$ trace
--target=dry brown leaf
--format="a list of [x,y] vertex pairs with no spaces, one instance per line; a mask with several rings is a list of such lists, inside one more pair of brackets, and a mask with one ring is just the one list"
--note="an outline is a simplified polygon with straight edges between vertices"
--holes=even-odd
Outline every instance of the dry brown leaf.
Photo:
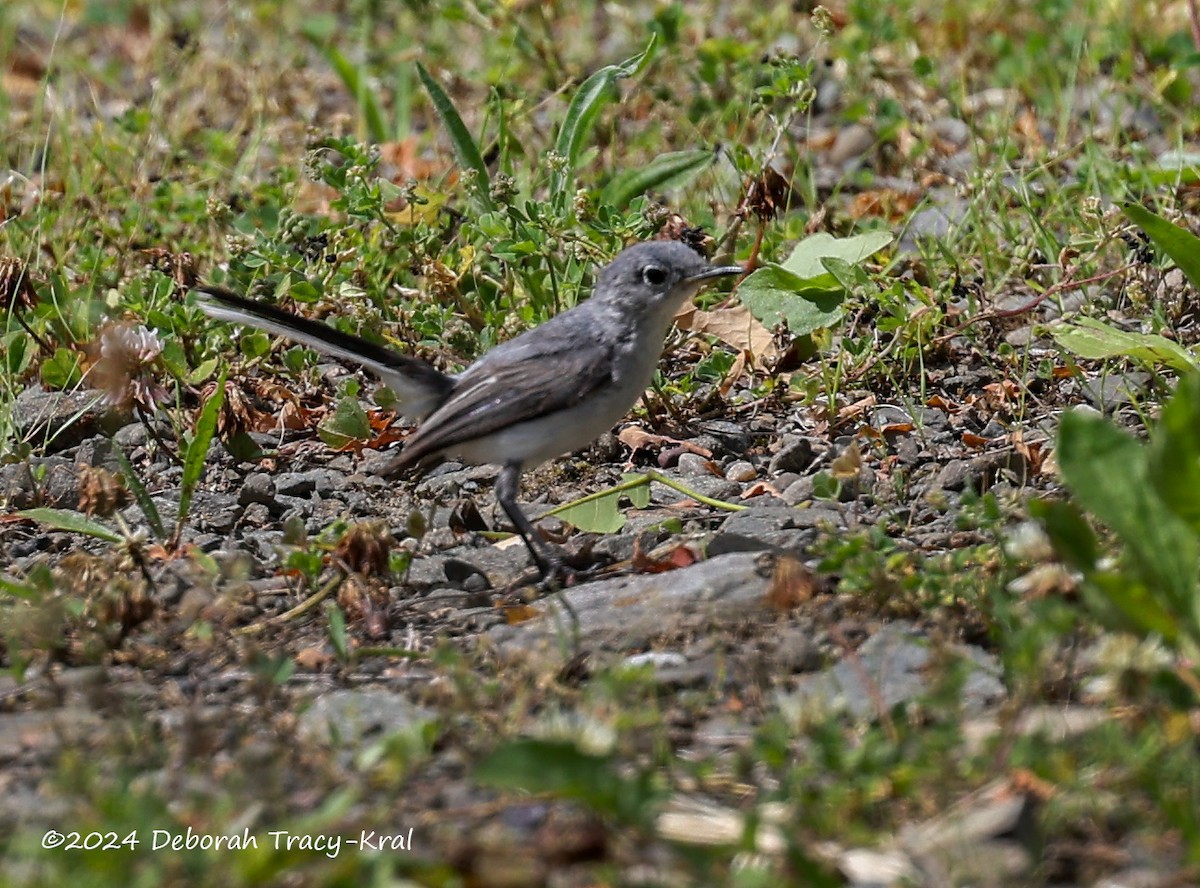
[[831,462],[830,469],[835,478],[842,481],[855,479],[859,476],[862,466],[862,455],[856,439]]
[[962,434],[962,441],[964,445],[971,448],[980,449],[988,445],[990,440],[979,435],[968,432]]
[[853,200],[849,211],[852,218],[859,219],[870,217],[880,217],[894,222],[906,218],[922,199],[921,193],[915,190],[901,191],[894,189],[878,189],[859,193]]
[[877,402],[875,395],[871,394],[859,400],[840,409],[837,414],[837,418],[839,422],[844,422],[855,417],[860,415],[870,408],[875,406]]
[[753,484],[739,497],[743,500],[763,495],[768,495],[776,497],[780,497],[781,493],[773,484],[763,481],[758,481]]
[[630,425],[621,430],[618,434],[618,440],[629,448],[633,453],[667,445],[675,446],[681,449],[710,459],[713,453],[705,448],[687,441],[682,441],[666,436],[650,433],[636,425]]
[[687,305],[676,317],[676,323],[683,329],[714,336],[738,350],[748,352],[756,367],[762,367],[775,360],[779,353],[770,330],[755,318],[745,306],[739,304],[706,312]]
[[672,548],[665,556],[654,558],[650,556],[642,550],[639,540],[635,538],[633,554],[631,558],[631,566],[637,573],[662,573],[691,566],[700,560],[698,554],[685,545],[679,545]]
[[304,672],[319,672],[332,663],[333,658],[330,653],[318,647],[310,646],[300,650],[294,657],[296,665]]
[[507,625],[515,625],[535,619],[543,615],[539,609],[527,604],[517,604],[515,605],[503,605],[503,612],[504,618]]
[[812,599],[821,587],[818,578],[798,559],[785,555],[778,558],[767,590],[764,596],[765,604],[772,609],[781,612],[786,612]]

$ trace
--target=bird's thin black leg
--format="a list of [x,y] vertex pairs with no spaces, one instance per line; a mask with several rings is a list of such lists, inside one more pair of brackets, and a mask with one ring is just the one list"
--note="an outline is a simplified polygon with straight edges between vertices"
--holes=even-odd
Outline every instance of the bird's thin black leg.
[[544,579],[549,579],[561,571],[560,560],[538,540],[533,526],[516,501],[522,467],[520,463],[509,463],[504,466],[495,484],[495,496],[528,548]]

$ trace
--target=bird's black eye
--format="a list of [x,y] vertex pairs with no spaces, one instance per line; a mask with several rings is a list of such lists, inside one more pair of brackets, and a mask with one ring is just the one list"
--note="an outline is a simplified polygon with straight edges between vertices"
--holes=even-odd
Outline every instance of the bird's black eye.
[[649,285],[657,287],[662,285],[667,281],[668,275],[667,271],[663,268],[653,265],[648,265],[643,268],[642,275],[644,282]]

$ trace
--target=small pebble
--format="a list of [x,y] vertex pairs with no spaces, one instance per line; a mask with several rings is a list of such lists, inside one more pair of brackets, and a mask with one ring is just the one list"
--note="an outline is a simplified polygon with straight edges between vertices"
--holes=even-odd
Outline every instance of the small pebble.
[[738,461],[731,464],[727,469],[725,475],[726,479],[732,481],[741,483],[752,481],[757,477],[757,471],[751,463],[744,461]]

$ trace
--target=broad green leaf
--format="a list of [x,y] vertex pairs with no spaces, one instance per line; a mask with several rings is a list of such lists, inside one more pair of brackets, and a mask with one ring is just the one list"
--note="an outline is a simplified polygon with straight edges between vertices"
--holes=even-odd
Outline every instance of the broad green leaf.
[[490,178],[479,148],[448,95],[420,62],[416,62],[417,72],[452,143],[460,164],[464,169],[474,171],[476,195],[482,205],[488,210],[495,209],[490,194]]
[[1034,500],[1029,504],[1030,514],[1041,522],[1058,556],[1070,567],[1084,572],[1093,570],[1099,557],[1099,548],[1095,534],[1075,504],[1050,500]]
[[113,543],[121,543],[123,538],[106,526],[76,511],[50,508],[34,508],[16,512],[18,516],[44,524],[61,531],[80,533]]
[[1065,481],[1080,504],[1113,530],[1125,545],[1133,568],[1151,591],[1162,596],[1180,618],[1192,620],[1196,605],[1197,568],[1200,552],[1195,534],[1160,499],[1150,481],[1146,446],[1102,417],[1080,411],[1071,411],[1062,416],[1057,453]]
[[183,525],[189,513],[192,497],[202,474],[210,443],[215,433],[220,412],[224,402],[225,387],[227,373],[223,370],[218,378],[214,392],[205,403],[200,412],[195,431],[184,455],[183,470],[180,485],[180,497],[173,543],[177,541]]
[[642,822],[658,800],[652,772],[644,770],[635,776],[625,777],[618,771],[611,756],[590,754],[580,749],[574,742],[561,740],[519,739],[503,744],[476,767],[474,775],[476,780],[491,787],[535,793],[548,793],[577,800],[602,813],[615,816],[627,822]]
[[322,422],[318,427],[318,434],[324,443],[335,449],[343,447],[355,441],[365,441],[370,439],[371,433],[368,417],[355,397],[342,397],[337,403],[334,414]]
[[1173,396],[1163,410],[1160,422],[1152,434],[1148,452],[1148,465],[1149,477],[1158,495],[1172,511],[1191,527],[1193,534],[1200,536],[1200,374],[1194,373],[1182,378]]
[[601,109],[616,96],[615,84],[620,80],[640,73],[651,62],[657,42],[657,33],[652,33],[646,48],[640,53],[620,63],[603,67],[587,78],[576,91],[569,104],[555,142],[555,153],[564,159],[564,167],[554,171],[551,178],[550,193],[557,206],[565,207],[571,196],[576,166],[581,149]]
[[1049,331],[1057,343],[1069,351],[1083,358],[1096,360],[1119,356],[1136,360],[1151,366],[1165,365],[1182,372],[1197,370],[1200,365],[1190,351],[1178,343],[1156,334],[1146,334],[1123,331],[1093,318],[1079,317],[1073,324],[1056,326]]
[[[848,291],[846,283],[854,280],[853,267],[891,243],[892,234],[877,230],[848,238],[836,238],[826,233],[819,233],[801,240],[782,264],[772,264],[754,271],[738,288],[739,297],[760,322],[771,328],[786,320],[790,333],[799,337],[833,325],[840,319],[844,300]],[[838,274],[833,274],[826,266],[827,261]]]
[[786,320],[790,332],[797,337],[834,325],[840,319],[846,292],[831,275],[827,274],[816,280],[803,278],[780,266],[773,265],[757,269],[743,281],[737,291],[739,297],[755,318],[771,329]]
[[797,243],[787,260],[781,266],[800,278],[811,279],[825,275],[827,271],[822,261],[828,258],[840,259],[851,265],[856,265],[890,244],[894,238],[888,231],[877,230],[846,238],[838,238],[825,232],[818,232]]
[[26,600],[36,600],[39,596],[39,590],[33,586],[16,581],[0,575],[0,591],[8,595]]
[[628,473],[623,475],[623,487],[626,494],[635,508],[644,509],[648,507],[651,497],[651,491],[649,480],[643,475],[636,473]]
[[614,533],[620,530],[626,522],[626,518],[619,508],[619,502],[622,492],[615,489],[609,489],[596,496],[588,496],[578,501],[552,510],[555,516],[585,532],[598,533]]
[[1156,634],[1172,645],[1177,640],[1180,630],[1178,614],[1164,605],[1164,599],[1126,572],[1102,571],[1086,575],[1082,588],[1084,597],[1095,614],[1109,628],[1125,631],[1133,630],[1142,635]]
[[1164,253],[1177,265],[1194,287],[1200,289],[1200,239],[1187,230],[1157,215],[1137,204],[1126,203],[1120,205],[1123,212],[1129,219],[1144,230],[1156,247]]
[[717,155],[708,149],[663,153],[641,168],[620,173],[603,189],[600,199],[602,204],[619,210],[625,209],[632,200],[652,189],[663,189],[682,186],[700,172],[713,164]]
[[43,362],[40,369],[40,375],[45,387],[56,390],[65,390],[79,383],[82,376],[80,368],[80,356],[74,351],[68,348],[58,347],[50,358]]
[[166,539],[166,530],[159,513],[145,486],[135,472],[126,455],[119,445],[114,445],[113,454],[120,467],[128,485],[133,492],[140,508],[155,534],[157,539],[162,540]]

